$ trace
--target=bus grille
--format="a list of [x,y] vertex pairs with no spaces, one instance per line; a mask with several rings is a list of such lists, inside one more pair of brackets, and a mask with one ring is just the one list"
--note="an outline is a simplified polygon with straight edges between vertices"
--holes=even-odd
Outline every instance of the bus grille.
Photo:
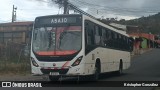
[[69,69],[41,69],[42,73],[45,74],[49,74],[51,72],[59,72],[59,74],[66,74],[67,73]]

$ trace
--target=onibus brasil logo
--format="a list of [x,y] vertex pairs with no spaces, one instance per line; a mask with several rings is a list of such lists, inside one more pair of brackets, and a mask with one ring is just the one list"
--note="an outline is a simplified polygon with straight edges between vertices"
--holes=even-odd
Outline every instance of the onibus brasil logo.
[[26,82],[28,83],[24,82],[2,82],[2,87],[42,87],[41,83],[30,83]]

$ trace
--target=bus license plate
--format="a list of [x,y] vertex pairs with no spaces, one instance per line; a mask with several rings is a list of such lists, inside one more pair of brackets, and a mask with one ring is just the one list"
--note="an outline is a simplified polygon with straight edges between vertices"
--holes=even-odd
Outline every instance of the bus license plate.
[[50,72],[49,76],[50,75],[52,76],[59,75],[59,72]]

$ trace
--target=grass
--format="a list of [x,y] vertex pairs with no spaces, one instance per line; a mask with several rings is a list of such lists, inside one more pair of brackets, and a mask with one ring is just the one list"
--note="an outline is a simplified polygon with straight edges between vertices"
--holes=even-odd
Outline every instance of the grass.
[[19,60],[15,58],[12,59],[8,60],[10,59],[6,60],[4,59],[0,59],[0,72],[1,76],[3,74],[9,74],[10,73],[20,75],[18,74],[23,75],[29,74],[31,69],[30,68],[30,60],[26,58],[23,58]]

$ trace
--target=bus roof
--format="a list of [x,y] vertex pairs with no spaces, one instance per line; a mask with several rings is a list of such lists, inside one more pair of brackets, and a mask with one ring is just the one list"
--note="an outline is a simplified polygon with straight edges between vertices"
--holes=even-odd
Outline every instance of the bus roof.
[[129,35],[125,33],[125,32],[112,27],[99,21],[94,19],[88,16],[84,15],[83,14],[84,19],[89,20],[95,23],[107,28],[115,32],[119,33],[128,37],[129,37]]
[[35,17],[38,18],[42,18],[49,17],[62,16],[82,16],[82,14],[67,14],[69,15],[65,14],[56,14],[58,15],[53,15],[41,16]]

